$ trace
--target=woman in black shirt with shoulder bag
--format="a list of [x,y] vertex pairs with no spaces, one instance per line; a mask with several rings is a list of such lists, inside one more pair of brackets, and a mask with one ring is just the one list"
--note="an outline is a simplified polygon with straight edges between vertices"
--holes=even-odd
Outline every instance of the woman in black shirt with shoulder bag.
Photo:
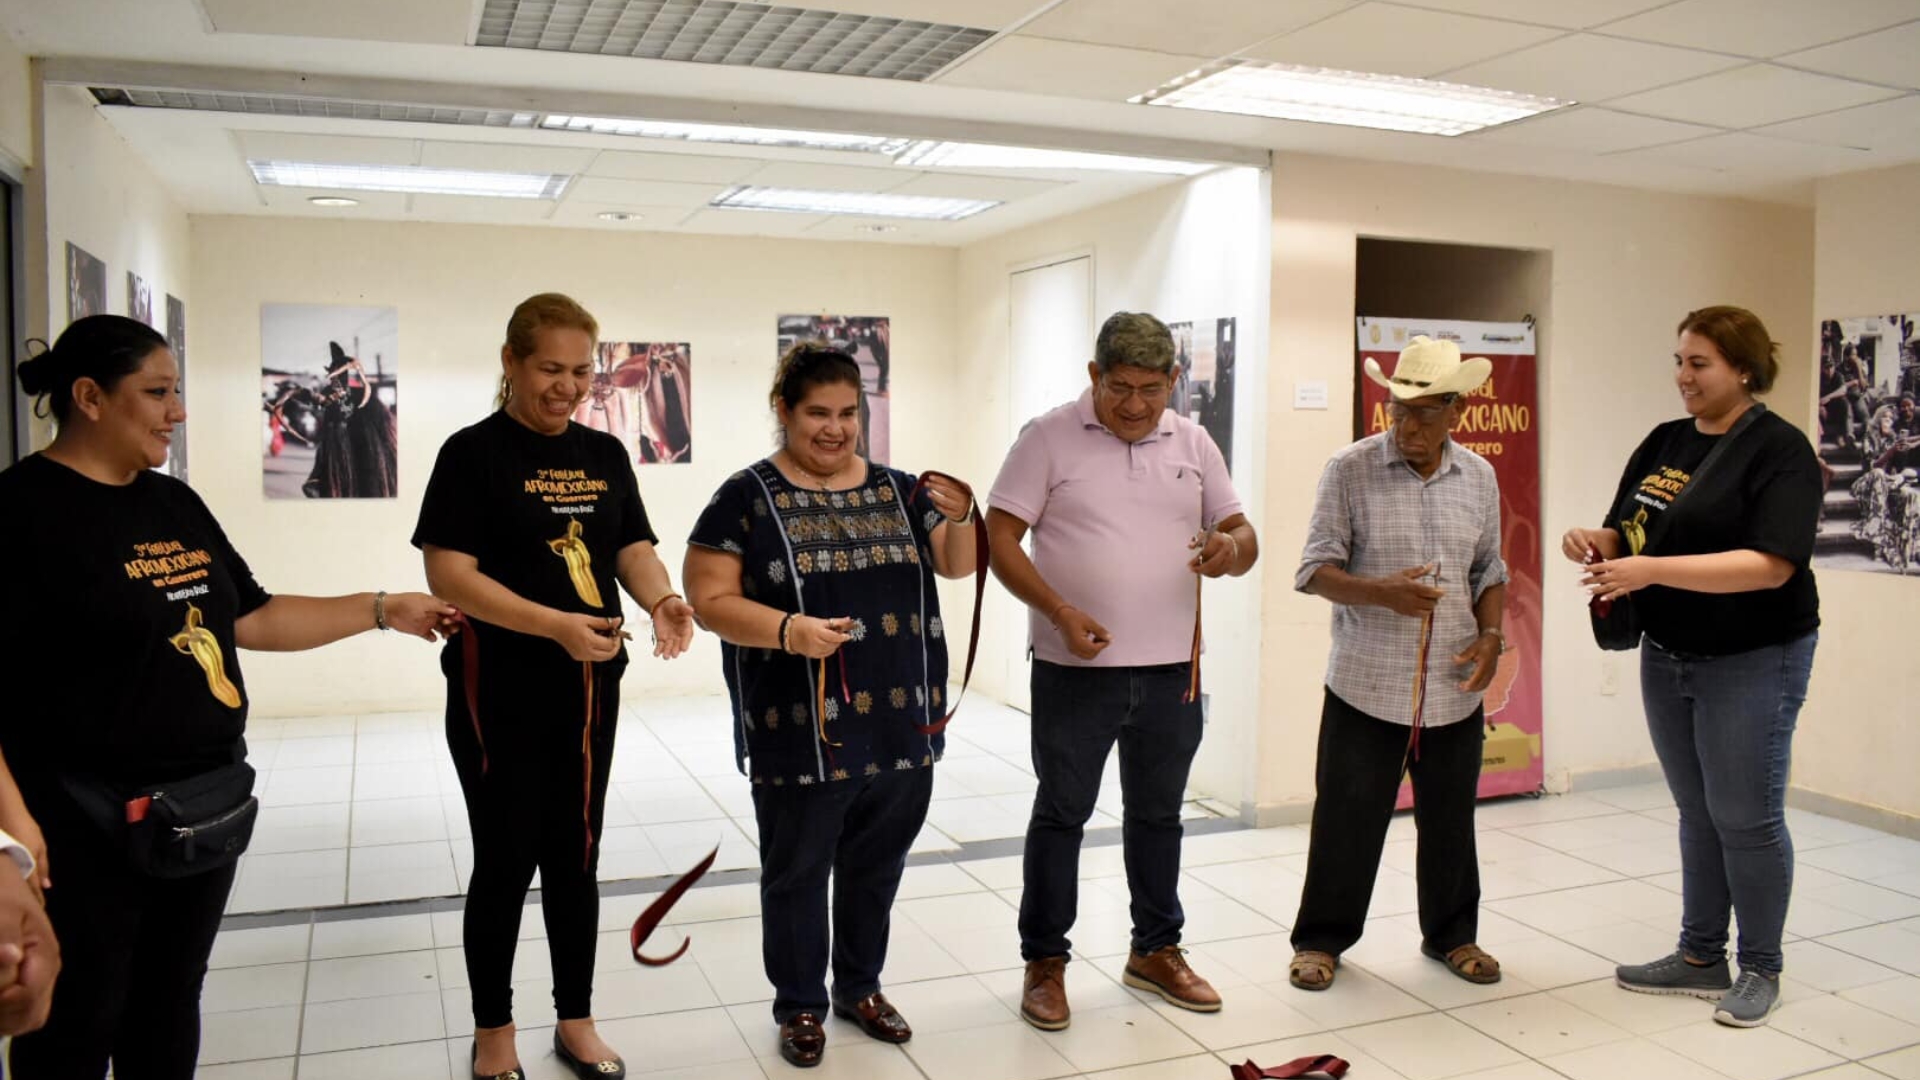
[[175,426],[184,421],[178,364],[165,339],[145,323],[99,314],[74,321],[50,350],[21,364],[18,375],[27,394],[43,395],[59,429],[51,445],[0,473],[0,564],[14,568],[0,624],[0,654],[6,655],[17,699],[0,715],[0,741],[24,797],[24,808],[0,805],[0,828],[39,849],[47,906],[64,961],[47,1027],[14,1043],[11,1062],[19,1075],[37,1080],[99,1080],[111,1064],[119,1077],[188,1078],[198,1056],[200,991],[214,939],[257,809],[242,737],[249,701],[236,650],[294,651],[314,648],[379,626],[433,640],[457,613],[432,595],[371,593],[333,597],[271,596],[263,590],[200,498],[184,483],[162,473]]
[[[1822,487],[1819,465],[1805,434],[1755,401],[1777,377],[1776,347],[1760,319],[1743,309],[1718,305],[1689,313],[1678,327],[1675,379],[1688,416],[1656,426],[1632,455],[1603,528],[1568,530],[1562,553],[1587,565],[1585,582],[1596,603],[1632,603],[1641,631],[1641,684],[1650,735],[1678,809],[1684,911],[1677,950],[1660,960],[1617,968],[1618,985],[1639,992],[1692,995],[1718,1001],[1714,1019],[1741,1028],[1763,1025],[1778,1003],[1782,937],[1792,880],[1793,854],[1784,814],[1792,735],[1806,693],[1819,627],[1818,596],[1810,564]],[[1738,980],[1731,978],[1726,957],[1730,913],[1739,919]]]

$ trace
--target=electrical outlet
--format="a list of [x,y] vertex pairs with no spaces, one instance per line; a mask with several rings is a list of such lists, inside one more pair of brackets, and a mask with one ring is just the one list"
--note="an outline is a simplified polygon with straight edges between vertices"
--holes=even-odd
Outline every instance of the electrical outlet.
[[1602,696],[1612,696],[1617,694],[1619,689],[1618,663],[1615,657],[1611,655],[1604,655],[1601,660],[1599,691]]

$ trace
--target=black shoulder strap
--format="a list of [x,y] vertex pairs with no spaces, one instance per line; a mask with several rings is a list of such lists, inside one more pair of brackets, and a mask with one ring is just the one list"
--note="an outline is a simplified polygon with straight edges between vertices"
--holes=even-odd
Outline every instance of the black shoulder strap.
[[1676,509],[1688,494],[1700,486],[1706,473],[1733,441],[1756,421],[1767,409],[1763,403],[1755,402],[1737,419],[1724,436],[1718,440],[1692,474],[1687,484],[1662,513],[1648,528],[1641,549],[1641,554],[1648,554],[1658,536],[1664,533],[1666,524],[1673,516]]

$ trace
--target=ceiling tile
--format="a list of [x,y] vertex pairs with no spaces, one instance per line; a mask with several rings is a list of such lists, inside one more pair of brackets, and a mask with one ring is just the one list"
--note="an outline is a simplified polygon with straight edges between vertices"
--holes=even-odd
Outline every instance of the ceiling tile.
[[610,209],[603,205],[570,201],[563,201],[554,211],[550,219],[553,223],[573,227],[609,228],[636,231],[649,231],[676,227],[682,220],[701,211],[682,206],[651,206],[634,205],[618,207],[621,211],[637,214],[637,218],[629,221],[613,222],[600,220],[597,215]]
[[1726,173],[1737,173],[1759,178],[1802,178],[1834,174],[1878,164],[1872,157],[1863,151],[1765,137],[1749,133],[1732,133],[1669,145],[1629,151],[1614,156],[1619,160],[1646,160],[1663,162]]
[[1683,0],[1679,2],[1604,26],[1605,33],[1643,40],[1767,58],[1910,21],[1916,17],[1914,0]]
[[890,193],[944,198],[985,199],[1008,202],[1068,186],[1062,182],[1021,178],[937,172],[927,172],[894,189]]
[[725,189],[727,185],[676,183],[617,179],[588,176],[574,180],[565,195],[565,201],[596,204],[600,208],[625,208],[631,206],[704,206]]
[[412,197],[411,216],[433,221],[492,224],[529,224],[547,220],[557,205],[550,200],[498,198],[417,194]]
[[1183,0],[1177,4],[1149,0],[1068,0],[1019,29],[1022,35],[1209,57],[1237,54],[1270,37],[1292,31],[1353,6],[1358,0],[1291,0],[1285,3],[1249,3],[1244,0]]
[[1731,128],[1747,128],[1855,106],[1897,95],[1897,91],[1763,64],[1756,64],[1710,75],[1681,84],[1616,99],[1608,104],[1621,110]]
[[234,135],[247,159],[370,165],[416,165],[419,145],[414,139],[393,139],[250,130],[237,130]]
[[1212,57],[1173,54],[1012,35],[986,46],[935,80],[939,85],[1120,101],[1142,94],[1210,62]]
[[1897,28],[1877,31],[1844,41],[1782,56],[1778,62],[1790,66],[1868,81],[1920,89],[1920,20]]
[[590,175],[626,179],[727,184],[738,182],[762,165],[759,159],[744,157],[705,156],[663,152],[609,151],[601,151],[588,170]]
[[952,235],[964,227],[962,222],[891,219],[836,215],[820,222],[804,231],[807,238],[817,240],[879,243],[944,245],[958,243]]
[[427,141],[422,144],[420,165],[438,168],[565,174],[584,173],[597,151],[583,148],[521,145],[486,142]]
[[326,3],[314,3],[309,0],[200,0],[199,4],[218,33],[357,39],[371,41],[465,45],[473,6],[472,0],[408,0],[400,4],[389,0],[330,0]]
[[1454,82],[1591,103],[1694,78],[1743,63],[1735,57],[1587,34],[1574,34],[1445,73],[1439,77]]
[[796,5],[845,13],[998,30],[1044,6],[1044,0],[819,0],[813,4]]
[[1584,29],[1660,6],[1671,0],[1411,0],[1409,6],[1572,29]]
[[1920,95],[1909,95],[1901,98],[1755,129],[1755,133],[1802,141],[1870,150],[1879,155],[1892,155],[1904,160],[1920,159]]
[[686,231],[740,235],[796,236],[829,219],[830,215],[818,215],[765,211],[709,209],[694,213],[679,226]]
[[741,182],[756,186],[831,191],[881,192],[890,190],[911,179],[912,171],[899,167],[880,167],[868,168],[796,162],[774,161],[765,164]]
[[1348,70],[1426,77],[1542,42],[1560,34],[1557,30],[1378,2],[1367,3],[1251,49],[1248,57]]
[[1583,151],[1594,154],[1603,154],[1724,133],[1721,129],[1627,114],[1599,108],[1585,107],[1541,116],[1476,133],[1466,138],[1510,144]]

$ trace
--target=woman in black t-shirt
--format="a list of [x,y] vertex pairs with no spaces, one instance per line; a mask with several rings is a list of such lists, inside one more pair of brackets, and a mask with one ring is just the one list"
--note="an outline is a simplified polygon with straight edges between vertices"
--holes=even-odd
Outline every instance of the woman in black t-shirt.
[[[1652,741],[1678,808],[1684,916],[1677,950],[1667,958],[1617,969],[1618,984],[1633,991],[1691,994],[1718,1001],[1714,1019],[1738,1027],[1762,1025],[1778,1003],[1782,935],[1792,880],[1792,848],[1784,815],[1792,733],[1805,697],[1819,626],[1818,596],[1810,564],[1821,492],[1820,468],[1806,436],[1755,401],[1777,378],[1775,347],[1759,319],[1741,308],[1711,307],[1690,313],[1680,324],[1675,377],[1688,417],[1657,426],[1631,457],[1603,527],[1568,530],[1562,551],[1571,561],[1588,563],[1584,582],[1594,599],[1634,604],[1643,632],[1640,681]],[[1731,979],[1725,955],[1730,913],[1738,915],[1740,978]],[[1703,473],[1702,464],[1721,440],[1732,440]],[[1735,427],[1752,410],[1749,426]]]
[[0,620],[0,655],[7,657],[15,701],[0,715],[0,741],[25,801],[0,800],[0,828],[39,850],[49,914],[65,958],[47,1028],[14,1042],[12,1064],[25,1077],[100,1077],[111,1063],[120,1076],[183,1078],[193,1075],[198,1051],[200,986],[237,866],[231,861],[183,877],[152,876],[135,868],[127,821],[152,805],[136,798],[242,762],[248,698],[236,650],[307,650],[379,626],[433,639],[457,613],[430,595],[381,593],[322,598],[266,594],[192,488],[161,473],[176,426],[185,420],[176,359],[159,333],[133,319],[102,314],[75,321],[49,351],[19,366],[25,392],[44,396],[59,429],[51,445],[0,473],[0,564],[14,569]]
[[783,430],[780,450],[732,475],[715,494],[691,533],[684,577],[704,624],[724,639],[723,669],[732,700],[736,761],[750,776],[760,849],[763,956],[783,1058],[803,1068],[819,1064],[826,1043],[822,1023],[829,1008],[878,1040],[905,1043],[912,1029],[880,991],[891,908],[910,846],[926,818],[935,764],[945,746],[936,724],[946,710],[947,645],[933,576],[962,577],[976,570],[971,494],[936,474],[921,489],[912,475],[864,460],[858,453],[861,371],[848,353],[807,342],[795,346],[782,358],[771,397]]
[[591,388],[597,323],[580,305],[560,294],[541,294],[518,305],[507,327],[499,411],[447,439],[435,465],[412,542],[424,551],[428,580],[470,617],[471,635],[442,654],[448,681],[447,736],[470,815],[475,863],[467,892],[463,937],[475,1021],[474,1074],[488,1077],[517,1071],[510,981],[522,907],[533,872],[539,869],[557,1018],[555,1053],[582,1077],[622,1077],[625,1065],[598,1035],[590,1011],[599,904],[596,866],[626,653],[620,587],[641,604],[653,620],[654,655],[671,659],[685,650],[693,636],[692,608],[672,589],[626,453],[618,439],[570,421]]

